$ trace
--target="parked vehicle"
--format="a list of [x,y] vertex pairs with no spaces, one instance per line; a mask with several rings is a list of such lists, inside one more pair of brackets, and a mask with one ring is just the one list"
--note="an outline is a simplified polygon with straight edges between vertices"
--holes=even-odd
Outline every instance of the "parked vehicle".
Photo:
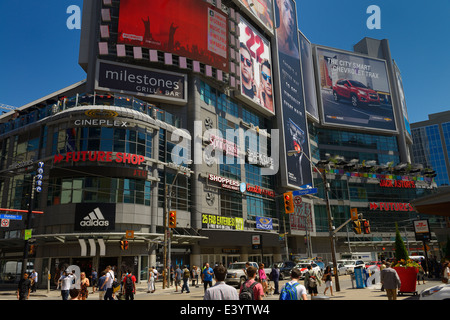
[[[226,284],[233,285],[240,287],[242,283],[246,281],[246,276],[245,272],[246,266],[246,262],[236,262],[231,264],[229,268],[227,270],[227,275],[225,281]],[[271,272],[271,268],[264,268],[264,270],[268,278],[269,278],[270,272]],[[251,267],[252,266],[258,268],[258,263],[254,262],[249,262]]]
[[323,273],[321,269],[316,263],[311,260],[310,261],[306,261],[302,262],[296,264],[295,268],[299,269],[301,273],[300,279],[304,279],[305,275],[305,273],[309,270],[306,268],[310,265],[312,267],[311,270],[317,271],[320,276],[322,276]]
[[339,79],[333,87],[333,96],[335,101],[339,101],[341,99],[346,99],[351,101],[353,107],[357,107],[362,104],[371,105],[380,105],[380,99],[378,93],[372,89],[368,88],[367,86],[362,83],[358,81],[345,79]]
[[279,268],[280,272],[280,280],[282,280],[286,278],[289,279],[291,270],[295,267],[296,263],[292,261],[287,261],[285,262],[277,262],[272,265],[271,268],[276,265]]
[[[343,263],[346,269],[347,274],[352,274],[354,273],[354,269],[358,267],[363,267],[364,269],[365,265],[364,262],[361,260],[344,260],[340,263]],[[338,264],[341,261],[337,261]]]
[[424,290],[420,293],[419,298],[421,300],[450,300],[450,284],[442,284]]
[[[348,274],[347,273],[347,268],[341,263],[337,263],[338,268],[338,274],[339,276]],[[332,275],[336,274],[334,272],[334,270],[333,263],[331,262],[327,265],[331,268],[332,272]]]

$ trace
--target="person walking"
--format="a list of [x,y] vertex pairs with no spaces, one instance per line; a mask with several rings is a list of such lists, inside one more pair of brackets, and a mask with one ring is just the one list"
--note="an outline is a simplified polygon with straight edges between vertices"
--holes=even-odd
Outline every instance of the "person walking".
[[240,289],[239,298],[241,300],[263,300],[265,295],[264,290],[261,284],[255,280],[257,275],[257,271],[256,267],[252,266],[248,267],[246,272],[247,274],[248,280],[243,283]]
[[239,297],[235,288],[231,286],[226,284],[224,281],[226,277],[227,271],[226,267],[220,265],[215,267],[213,271],[216,281],[215,285],[207,289],[206,289],[203,300],[239,300]]
[[265,295],[267,295],[268,287],[267,276],[264,269],[264,263],[260,263],[259,266],[258,272],[259,282],[262,284]]
[[308,291],[311,296],[317,296],[318,292],[318,286],[321,285],[321,281],[319,275],[318,275],[316,270],[312,270],[311,264],[307,266],[308,271],[305,274],[304,284]]
[[104,298],[106,291],[106,287],[104,286],[103,285],[106,279],[106,272],[104,271],[102,271],[98,280],[98,290],[97,290],[99,294],[99,300],[104,300]]
[[301,275],[301,271],[297,268],[293,268],[291,271],[291,281],[285,284],[281,290],[280,296],[280,300],[307,300],[307,294],[306,287],[299,282]]
[[190,271],[187,266],[188,265],[185,265],[183,271],[183,284],[181,289],[181,293],[183,293],[184,290],[186,290],[186,293],[190,293],[189,284],[190,275]]
[[207,287],[212,287],[212,281],[214,273],[212,268],[210,268],[209,263],[206,263],[205,266],[204,270],[202,272],[202,279],[204,286],[204,291],[206,291]]
[[94,269],[92,269],[90,277],[92,279],[90,280],[92,287],[92,292],[94,295],[97,286],[98,284],[98,274],[96,270]]
[[71,288],[74,281],[75,281],[75,277],[67,268],[64,273],[60,278],[59,281],[60,283],[62,300],[69,300],[69,292]]
[[324,291],[324,295],[326,295],[327,290],[330,289],[331,296],[335,296],[333,294],[332,274],[330,265],[329,267],[328,265],[325,270],[323,275],[323,279],[325,282],[326,287]]
[[271,281],[275,282],[274,283],[274,293],[272,294],[279,294],[279,285],[280,271],[277,264],[274,264],[271,271],[270,276]]
[[124,294],[125,298],[125,300],[134,300],[134,296],[136,292],[136,287],[135,282],[136,284],[136,279],[131,270],[130,269],[123,279],[122,294]]
[[86,276],[85,272],[81,272],[80,277],[80,287],[79,296],[79,300],[86,300],[88,297],[89,293],[88,288],[90,284],[89,280]]
[[450,275],[450,264],[449,262],[445,262],[443,266],[443,270],[442,281],[444,283],[449,283]]
[[115,277],[114,278],[114,273],[111,268],[111,266],[107,266],[105,272],[106,277],[104,282],[102,286],[102,289],[105,288],[106,290],[104,297],[104,300],[114,300],[113,293],[113,284]]
[[19,282],[17,292],[16,290],[18,300],[28,300],[31,290],[31,281],[29,278],[28,272],[27,274],[26,271],[23,275],[22,279]]
[[198,266],[193,266],[192,271],[192,287],[194,287],[194,285],[197,289],[198,287],[199,271],[197,267]]
[[157,277],[157,273],[155,273],[156,269],[154,267],[150,267],[152,268],[149,268],[148,282],[148,289],[147,293],[154,293],[156,289],[155,286],[155,282]]
[[34,271],[31,274],[31,284],[32,282],[31,289],[31,293],[32,293],[36,292],[38,283],[38,274],[36,270],[32,270]]
[[386,262],[386,268],[383,269],[380,273],[380,279],[383,286],[386,292],[389,301],[390,300],[397,300],[397,289],[400,289],[401,285],[401,282],[399,277],[395,269],[391,268],[391,266],[390,262]]
[[174,272],[174,278],[176,291],[174,292],[178,292],[178,286],[180,286],[181,287],[182,271],[179,266],[178,264]]

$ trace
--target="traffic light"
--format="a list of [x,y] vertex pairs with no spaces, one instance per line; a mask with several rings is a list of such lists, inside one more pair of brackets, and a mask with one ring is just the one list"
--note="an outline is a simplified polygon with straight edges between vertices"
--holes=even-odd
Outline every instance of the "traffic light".
[[169,228],[175,228],[177,224],[176,219],[176,211],[170,211],[169,214]]
[[357,234],[361,234],[361,221],[359,220],[355,220],[353,221],[352,222],[352,230]]
[[128,250],[129,244],[127,240],[121,240],[120,243],[121,250]]
[[362,226],[364,234],[369,234],[371,233],[370,228],[370,224],[368,220],[362,220],[362,225],[364,226]]
[[285,213],[289,214],[290,213],[294,213],[294,208],[293,193],[291,192],[287,192],[283,194],[284,198]]

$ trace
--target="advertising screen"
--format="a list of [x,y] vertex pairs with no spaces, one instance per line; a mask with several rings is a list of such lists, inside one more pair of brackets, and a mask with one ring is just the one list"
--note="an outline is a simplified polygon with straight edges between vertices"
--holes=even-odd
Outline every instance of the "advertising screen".
[[406,101],[406,97],[405,97],[401,73],[397,65],[394,60],[394,65],[395,77],[396,77],[399,96],[401,103],[403,119],[404,119],[404,124],[406,132],[411,136],[411,132],[409,119],[407,111]]
[[171,53],[210,65],[225,72],[229,72],[228,55],[228,20],[226,15],[214,7],[201,0],[121,0],[120,7],[117,43],[143,47]]
[[305,99],[305,104],[306,110],[314,119],[319,120],[318,107],[316,91],[316,86],[314,72],[314,63],[312,51],[312,47],[310,42],[300,31],[299,33],[300,49],[303,80],[304,91]]
[[279,122],[279,126],[283,131],[284,143],[282,143],[284,152],[280,161],[281,167],[282,181],[284,186],[296,188],[306,184],[312,185],[312,177],[309,152],[309,146],[306,113],[305,107],[301,71],[301,67],[295,2],[291,0],[276,0],[275,12],[276,26],[276,34],[279,70],[279,84],[280,99],[281,103],[276,103],[282,115],[278,117]]
[[396,126],[386,65],[385,61],[328,48],[316,47],[316,57],[319,71],[320,95],[322,106],[322,123],[339,126],[358,127],[366,129],[396,131]]
[[240,45],[239,49],[240,57],[240,80],[241,86],[239,98],[244,100],[254,106],[260,111],[268,115],[275,115],[274,106],[272,84],[273,80],[272,75],[272,64],[270,52],[270,42],[258,33],[248,22],[241,18],[239,25],[240,36],[239,37]]
[[273,34],[273,29],[274,25],[273,20],[273,0],[234,0],[239,4],[244,6],[244,11],[247,11],[248,13],[256,18],[256,22],[265,28]]

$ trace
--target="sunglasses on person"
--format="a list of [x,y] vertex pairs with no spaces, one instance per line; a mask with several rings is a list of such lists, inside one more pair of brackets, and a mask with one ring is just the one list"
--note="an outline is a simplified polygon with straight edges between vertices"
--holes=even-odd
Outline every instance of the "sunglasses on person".
[[249,68],[250,67],[252,66],[252,61],[249,59],[245,57],[241,54],[241,62],[245,62]]
[[261,72],[263,79],[271,84],[272,83],[271,80],[271,76],[267,75],[265,72],[261,71]]

